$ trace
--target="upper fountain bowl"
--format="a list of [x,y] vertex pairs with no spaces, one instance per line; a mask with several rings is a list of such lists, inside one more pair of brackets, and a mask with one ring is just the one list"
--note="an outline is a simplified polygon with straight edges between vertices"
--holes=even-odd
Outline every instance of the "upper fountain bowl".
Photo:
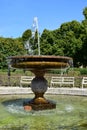
[[36,68],[39,69],[47,69],[45,70],[55,69],[66,68],[70,66],[73,60],[71,57],[59,56],[46,56],[42,55],[38,56],[39,55],[32,55],[34,56],[30,55],[26,55],[24,56],[12,56],[8,58],[10,61],[11,67],[23,69],[27,69],[32,70]]

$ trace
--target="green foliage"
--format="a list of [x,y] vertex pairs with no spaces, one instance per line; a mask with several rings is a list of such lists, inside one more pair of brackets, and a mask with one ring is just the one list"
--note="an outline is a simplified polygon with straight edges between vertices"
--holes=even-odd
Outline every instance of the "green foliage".
[[31,38],[32,34],[32,33],[30,29],[29,29],[27,30],[22,34],[22,38],[23,42],[24,42],[30,39],[28,38]]
[[80,75],[87,75],[87,68],[77,68],[77,69],[80,73]]
[[[81,22],[75,21],[77,20],[73,20],[70,22],[66,22],[61,24],[60,28],[57,29],[52,31],[45,29],[43,31],[40,37],[40,49],[41,55],[55,55],[68,56],[73,58],[74,63],[74,67],[78,67],[81,66],[86,67],[87,65],[87,7],[85,7],[83,11],[83,14],[85,19]],[[26,50],[25,52],[23,45],[24,43],[25,45],[26,41],[29,41],[30,46],[33,51],[33,54],[36,55],[38,54],[38,43],[37,45],[38,37],[38,30],[36,30],[35,35],[35,37],[32,37],[32,33],[30,29],[27,29],[23,34],[21,38],[11,39],[13,38],[6,38],[0,37],[0,69],[3,68],[7,67],[6,60],[6,59],[8,56],[17,55],[21,55],[26,54]]]
[[[77,75],[77,76],[86,75],[87,75],[87,68],[73,68],[73,73]],[[72,71],[71,69],[70,71]]]
[[80,73],[80,71],[78,70],[70,69],[68,72],[68,76],[72,76],[76,77],[77,76],[81,76]]
[[16,55],[20,55],[24,54],[23,44],[22,43],[21,38],[11,39],[13,38],[4,38],[0,37],[0,69],[7,68],[7,57]]
[[55,74],[61,74],[61,70],[52,70],[48,71],[48,73]]
[[26,49],[28,50],[28,54],[31,54],[31,50],[35,56],[36,55],[38,54],[38,48],[37,50],[38,46],[38,31],[37,29],[35,33],[33,37],[32,35],[32,31],[29,29],[25,31],[24,32],[22,35],[22,40],[25,48],[25,44],[28,43],[28,47]]
[[42,34],[41,37],[41,44],[40,42],[41,48],[41,54],[44,55],[59,55],[72,57],[74,61],[74,66],[77,67],[82,66],[80,65],[87,66],[87,43],[86,45],[87,41],[87,21],[85,18],[85,24],[79,22],[74,20],[70,22],[64,23],[59,27],[61,28],[51,31],[45,29]]
[[49,73],[56,74],[62,74],[60,73],[66,74],[72,76],[78,76],[87,75],[87,68],[70,68],[67,70],[68,69],[64,70],[60,70],[62,69],[57,70],[53,70],[49,71]]
[[85,7],[83,11],[83,16],[84,14],[85,19],[87,19],[87,7]]

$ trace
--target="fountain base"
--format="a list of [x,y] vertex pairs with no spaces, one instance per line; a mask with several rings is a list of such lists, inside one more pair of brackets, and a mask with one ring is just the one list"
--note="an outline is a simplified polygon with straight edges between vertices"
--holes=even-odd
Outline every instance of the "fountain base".
[[32,110],[41,110],[54,109],[56,108],[56,103],[55,103],[52,101],[46,100],[45,98],[39,97],[40,98],[35,98],[27,102],[25,102],[23,103],[24,109],[25,110],[31,111]]
[[33,72],[36,76],[35,77],[32,81],[31,84],[31,88],[35,95],[35,97],[31,100],[26,103],[26,102],[23,103],[25,111],[26,110],[28,110],[28,107],[30,111],[32,107],[32,110],[40,110],[51,109],[56,108],[56,104],[51,101],[45,99],[47,98],[44,98],[44,94],[47,90],[48,85],[47,81],[44,77],[45,70],[34,70]]

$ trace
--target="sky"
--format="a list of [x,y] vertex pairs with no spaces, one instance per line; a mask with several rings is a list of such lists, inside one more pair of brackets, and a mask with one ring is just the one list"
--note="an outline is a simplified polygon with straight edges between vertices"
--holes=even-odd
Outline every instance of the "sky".
[[23,32],[27,30],[28,29],[32,29],[33,24],[33,20],[36,16],[38,20],[38,29],[40,34],[42,33],[44,29],[53,30],[58,29],[63,23],[68,22],[75,20],[79,22],[80,22],[83,20],[84,20],[83,10],[86,6],[87,8],[87,0],[0,0],[0,36],[3,37],[8,37],[17,38],[22,36]]

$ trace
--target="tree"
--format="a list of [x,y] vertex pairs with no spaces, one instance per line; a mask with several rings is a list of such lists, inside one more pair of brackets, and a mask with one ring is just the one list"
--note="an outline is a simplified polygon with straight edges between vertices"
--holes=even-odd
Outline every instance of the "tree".
[[32,34],[32,33],[30,29],[27,30],[23,32],[25,33],[22,34],[22,38],[23,42],[27,41],[31,38]]
[[83,10],[83,14],[86,20],[87,20],[87,8],[86,6]]
[[45,29],[42,34],[40,39],[40,43],[41,53],[43,55],[52,55],[53,54],[52,49],[53,49],[54,39],[53,35],[51,31]]
[[85,7],[83,11],[84,18],[85,18],[82,22],[83,31],[83,35],[81,35],[81,38],[83,43],[82,47],[81,52],[80,52],[82,57],[81,62],[84,67],[86,67],[87,65],[87,7]]
[[25,54],[25,53],[22,42],[21,38],[15,38],[17,39],[10,38],[6,38],[0,37],[0,69],[3,68],[7,68],[7,58],[10,56],[18,55],[22,55]]

